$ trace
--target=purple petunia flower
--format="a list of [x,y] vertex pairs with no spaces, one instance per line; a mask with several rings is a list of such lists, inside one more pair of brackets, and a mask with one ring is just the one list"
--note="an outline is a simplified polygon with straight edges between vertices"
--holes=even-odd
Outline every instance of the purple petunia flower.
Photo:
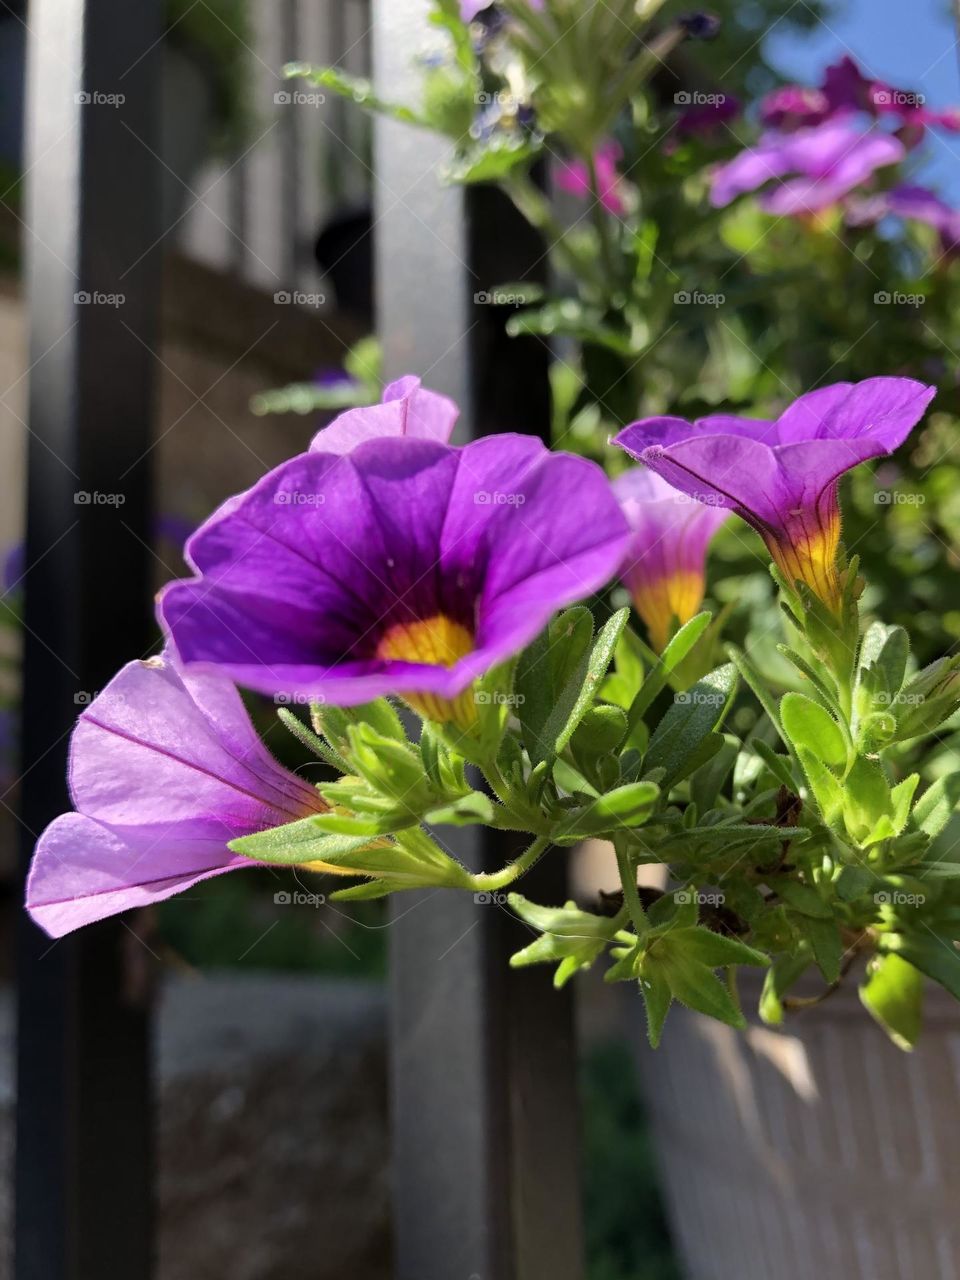
[[897,88],[885,82],[872,79],[863,72],[853,58],[846,56],[826,68],[820,88],[812,89],[797,85],[784,86],[766,96],[761,105],[761,118],[764,124],[782,130],[792,130],[818,124],[836,117],[865,113],[875,118],[892,116],[900,125],[943,128],[955,132],[960,131],[960,111],[954,108],[941,111],[927,110],[923,94]]
[[875,128],[865,131],[844,120],[835,120],[789,134],[767,133],[755,145],[714,170],[711,180],[711,203],[716,207],[724,206],[743,193],[756,190],[772,179],[790,178],[760,197],[760,204],[768,212],[780,215],[816,213],[836,203],[849,192],[866,181],[876,169],[901,160],[906,151],[900,140]]
[[[462,19],[466,22],[472,22],[480,12],[488,8],[493,4],[495,0],[460,0],[460,10]],[[543,7],[543,0],[527,0],[531,7],[541,11]]]
[[889,215],[926,224],[938,232],[942,251],[946,255],[955,255],[960,249],[960,213],[927,187],[911,184],[901,184],[885,193],[880,193],[850,204],[847,210],[847,221],[853,225],[865,225],[874,223]]
[[[599,200],[606,210],[618,216],[624,214],[627,206],[624,197],[624,180],[616,167],[622,158],[622,147],[614,140],[609,140],[596,149],[595,160]],[[592,198],[590,174],[587,164],[579,160],[563,160],[557,165],[555,171],[555,181],[558,188],[585,199]]]
[[230,499],[192,538],[186,551],[197,578],[169,585],[160,597],[160,617],[183,662],[219,672],[250,688],[352,706],[384,694],[402,695],[426,716],[467,725],[476,711],[467,686],[532,641],[558,608],[602,588],[621,564],[628,530],[606,477],[594,463],[549,451],[533,438],[507,435],[481,439],[462,448],[420,439],[373,439],[343,456],[311,451],[275,469],[246,494]]
[[653,471],[636,467],[618,477],[612,485],[633,533],[619,574],[631,595],[636,608],[647,627],[653,648],[662,652],[670,638],[674,623],[685,624],[698,612],[705,594],[705,561],[709,543],[720,526],[728,519],[731,512],[717,505],[707,507],[674,488]]
[[35,851],[27,886],[27,908],[36,923],[54,938],[106,916],[161,901],[208,878],[254,863],[226,848],[229,841],[327,810],[317,790],[281,766],[263,746],[233,685],[217,676],[182,674],[165,658],[127,664],[79,717],[70,742],[69,783],[76,812],[58,817],[42,834]]
[[445,443],[449,440],[459,415],[459,408],[452,399],[423,388],[419,378],[408,375],[386,386],[381,404],[356,408],[340,414],[334,421],[317,433],[310,445],[311,450],[337,454],[348,453],[357,445],[374,438],[405,437],[434,440]]
[[787,581],[803,581],[831,608],[838,602],[837,554],[841,528],[836,486],[840,476],[859,463],[894,452],[922,416],[936,390],[910,378],[877,377],[854,384],[840,383],[801,396],[775,421],[716,415],[691,423],[678,418],[653,417],[626,427],[614,441],[663,477],[670,484],[702,502],[728,507],[757,529]]

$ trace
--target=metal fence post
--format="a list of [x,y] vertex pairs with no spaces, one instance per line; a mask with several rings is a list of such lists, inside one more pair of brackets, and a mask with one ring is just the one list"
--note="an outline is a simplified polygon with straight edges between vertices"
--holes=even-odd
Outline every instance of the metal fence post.
[[[30,333],[22,825],[25,866],[37,832],[69,804],[65,782],[67,737],[79,707],[124,661],[144,655],[153,633],[150,615],[150,432],[159,275],[160,163],[157,157],[162,4],[155,0],[33,0],[29,10],[27,199],[24,227]],[[147,1010],[134,999],[125,951],[138,945],[127,925],[115,921],[52,945],[24,916],[18,938],[18,1062],[15,1265],[17,1280],[145,1280],[151,1272],[151,1112]]]
[[[528,937],[501,907],[477,904],[468,896],[442,892],[397,898],[391,930],[391,1029],[397,1280],[580,1280],[583,1274],[572,997],[553,992],[548,972],[508,970],[507,957]],[[376,136],[375,185],[379,324],[390,376],[412,371],[467,406],[465,429],[474,434],[494,430],[547,430],[546,349],[509,343],[503,334],[503,316],[474,302],[474,295],[543,263],[543,249],[493,191],[464,192],[439,186],[437,171],[446,151],[440,142],[389,121],[379,121]],[[426,0],[374,0],[374,69],[379,91],[391,100],[416,98],[415,58],[429,36]],[[510,852],[501,840],[468,834],[456,851],[476,868],[501,863]],[[547,901],[562,890],[562,862],[544,872],[556,882],[543,891]]]

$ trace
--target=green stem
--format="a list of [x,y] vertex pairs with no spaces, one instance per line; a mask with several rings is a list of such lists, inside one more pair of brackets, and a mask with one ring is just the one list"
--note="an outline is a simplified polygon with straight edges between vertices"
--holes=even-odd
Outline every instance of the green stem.
[[636,866],[626,846],[619,838],[615,838],[614,842],[626,909],[630,920],[638,935],[642,936],[648,929],[648,921],[639,897]]
[[573,275],[582,280],[586,279],[594,288],[602,288],[603,282],[597,272],[569,244],[564,229],[554,216],[549,201],[526,173],[514,173],[503,179],[501,186],[518,210],[534,228],[542,233],[549,254],[555,253]]
[[538,837],[519,858],[508,864],[498,872],[477,874],[472,877],[472,889],[477,892],[487,892],[498,891],[510,885],[530,870],[540,859],[550,846],[550,839],[546,837]]

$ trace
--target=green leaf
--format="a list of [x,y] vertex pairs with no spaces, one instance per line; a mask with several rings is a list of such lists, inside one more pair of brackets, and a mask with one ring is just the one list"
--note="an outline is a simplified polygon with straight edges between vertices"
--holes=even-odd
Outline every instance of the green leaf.
[[375,94],[371,82],[365,78],[352,76],[334,67],[316,67],[302,63],[291,63],[284,67],[285,78],[301,78],[348,99],[367,110],[387,116],[403,123],[423,127],[429,127],[428,121],[406,106],[385,101]]
[[745,652],[733,645],[727,645],[726,650],[729,657],[733,661],[745,682],[749,686],[780,735],[784,736],[777,704],[770,692],[769,683]]
[[650,1045],[655,1049],[659,1046],[665,1021],[672,999],[670,985],[663,973],[659,971],[656,965],[641,966],[639,976],[639,986],[643,997],[647,1020],[647,1032]]
[[816,756],[827,765],[839,767],[846,763],[847,751],[843,735],[835,720],[820,704],[797,692],[788,692],[781,701],[780,714],[783,728],[798,753],[802,748]]
[[720,744],[716,752],[711,758],[692,773],[690,787],[691,800],[695,803],[700,812],[704,813],[713,808],[736,762],[740,749],[738,740],[730,735],[720,736]]
[[616,832],[624,828],[632,828],[644,824],[653,812],[660,794],[659,788],[651,782],[644,781],[625,785],[601,796],[586,808],[570,816],[554,834],[554,839],[567,841],[585,836]]
[[892,805],[891,818],[894,835],[899,835],[906,826],[910,813],[913,797],[920,780],[919,774],[915,773],[905,778],[891,790],[890,797]]
[[937,779],[924,793],[913,808],[913,822],[920,830],[933,837],[939,834],[947,824],[960,802],[960,773],[953,773]]
[[662,955],[658,948],[657,965],[669,985],[672,995],[684,1005],[739,1029],[746,1028],[746,1020],[734,1001],[726,985],[717,977],[712,968],[686,955],[682,949],[668,950]]
[[850,836],[856,840],[865,840],[882,817],[891,813],[891,798],[890,789],[881,767],[876,761],[858,756],[846,776],[844,784],[843,808],[844,818]]
[[852,902],[870,892],[878,882],[878,876],[869,868],[847,864],[841,870],[835,882],[834,886],[838,899],[843,902]]
[[836,825],[840,819],[843,811],[844,797],[843,789],[837,779],[821,762],[817,756],[800,748],[797,752],[800,762],[824,820],[830,826]]
[[481,824],[492,825],[495,820],[494,806],[489,797],[482,793],[474,791],[458,799],[454,803],[431,810],[425,816],[425,822],[432,826],[449,825],[459,827]]
[[673,705],[656,727],[644,760],[644,770],[661,768],[665,768],[664,791],[681,775],[686,763],[700,747],[702,742],[722,721],[736,685],[736,669],[731,663],[712,672],[686,692],[676,695]]
[[542,637],[521,656],[518,666],[516,688],[525,699],[518,708],[525,745],[534,764],[551,759],[563,751],[592,704],[612,658],[617,642],[630,613],[625,608],[612,616],[601,630],[591,648],[592,618],[587,609],[575,609],[561,615]]
[[529,165],[539,152],[540,147],[523,136],[497,133],[483,143],[470,148],[440,168],[441,181],[448,184],[467,185],[477,183],[494,182],[505,177],[516,167]]
[[555,754],[556,735],[573,713],[587,676],[593,630],[593,619],[588,608],[579,607],[562,612],[519,657],[515,683],[523,742],[534,765],[550,760]]
[[617,643],[614,660],[614,672],[608,676],[601,686],[600,696],[627,712],[642,686],[644,674],[644,663],[640,641],[629,626],[624,628]]
[[833,919],[833,910],[820,896],[815,889],[796,880],[783,876],[770,878],[770,886],[790,907],[806,916],[822,919]]
[[318,830],[315,817],[311,816],[273,829],[238,838],[227,844],[231,851],[260,862],[282,865],[293,865],[314,861],[331,861],[343,854],[348,854],[369,844],[369,836],[331,835]]
[[875,620],[867,630],[862,643],[860,655],[861,671],[873,668],[881,678],[884,690],[888,696],[895,695],[902,687],[910,651],[909,637],[903,627],[887,625]]
[[656,666],[652,668],[630,708],[628,715],[628,729],[631,734],[666,684],[669,677],[690,653],[711,622],[712,616],[708,611],[697,615],[677,631],[658,660]]
[[[625,608],[615,613],[601,629],[590,653],[585,678],[573,707],[557,732],[555,750],[557,754],[565,748],[582,719],[591,707],[612,660],[617,643],[629,617],[629,610]],[[552,731],[552,717],[547,724],[547,735]]]
[[940,984],[956,998],[960,1000],[960,956],[952,940],[931,930],[922,934],[905,934],[891,933],[880,935],[879,948],[884,954],[895,954]]
[[563,908],[547,908],[531,902],[513,892],[508,898],[509,905],[523,921],[541,932],[541,936],[510,958],[511,967],[517,968],[539,963],[560,963],[554,978],[554,985],[559,988],[578,972],[591,966],[617,932],[616,921],[609,917],[603,917],[582,911],[569,901]]
[[831,984],[839,981],[843,956],[843,944],[837,922],[832,919],[820,919],[807,916],[802,916],[802,924],[798,921],[801,931],[810,943],[817,964],[826,981]]
[[759,1006],[760,1017],[767,1025],[776,1026],[782,1025],[785,1012],[782,1000],[810,965],[810,957],[806,954],[781,953],[776,956],[766,974]]
[[703,927],[672,928],[667,924],[663,937],[669,937],[671,955],[675,947],[680,947],[685,955],[713,969],[736,965],[746,965],[764,967],[770,965],[770,958],[765,954],[730,936],[719,934]]
[[909,1051],[916,1045],[922,1028],[923,1008],[923,977],[921,971],[897,954],[893,953],[874,957],[870,962],[866,979],[859,989],[860,998],[863,1005],[899,1048]]
[[796,793],[798,789],[798,783],[792,772],[792,759],[777,753],[766,743],[759,739],[753,739],[750,745],[760,757],[780,784],[792,793]]

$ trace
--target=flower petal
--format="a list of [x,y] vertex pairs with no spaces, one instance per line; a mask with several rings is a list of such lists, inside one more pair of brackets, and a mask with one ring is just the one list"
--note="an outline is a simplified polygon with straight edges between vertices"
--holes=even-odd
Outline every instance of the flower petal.
[[37,846],[27,882],[26,907],[33,920],[54,939],[84,925],[121,912],[159,902],[213,876],[255,864],[249,859],[231,854],[221,839],[175,838],[169,827],[159,833],[148,828],[111,828],[79,813],[61,815],[44,831]]
[[431,439],[446,443],[449,439],[459,416],[459,407],[450,398],[424,388],[419,378],[410,374],[388,385],[380,404],[353,409],[342,414],[315,436],[309,448],[313,452],[346,454],[358,445],[375,438],[403,436],[421,439]]

